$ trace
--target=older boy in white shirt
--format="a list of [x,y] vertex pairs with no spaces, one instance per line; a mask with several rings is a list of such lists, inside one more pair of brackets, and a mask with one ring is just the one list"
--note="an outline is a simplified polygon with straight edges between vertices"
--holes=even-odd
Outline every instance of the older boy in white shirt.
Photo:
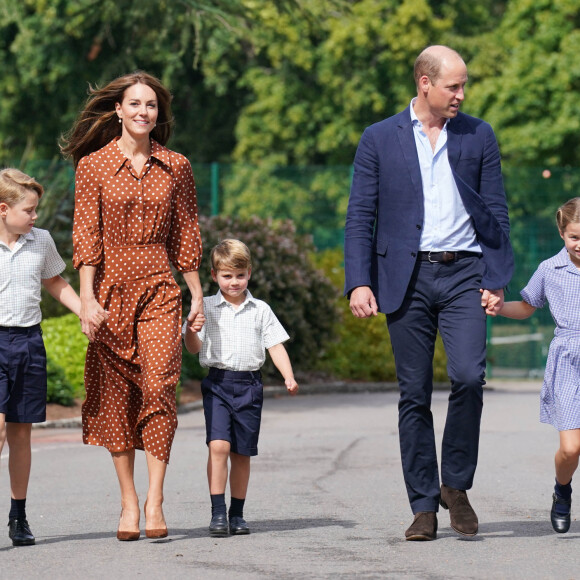
[[11,509],[9,515],[9,536],[14,546],[33,545],[35,540],[26,518],[26,500],[31,464],[31,424],[45,421],[47,392],[46,356],[40,325],[41,317],[40,302],[42,285],[54,297],[78,316],[80,309],[80,301],[74,290],[60,275],[65,266],[48,231],[32,227],[37,217],[36,210],[44,189],[35,180],[18,170],[9,168],[0,171],[0,453],[6,440],[10,448],[9,472],[11,489]]

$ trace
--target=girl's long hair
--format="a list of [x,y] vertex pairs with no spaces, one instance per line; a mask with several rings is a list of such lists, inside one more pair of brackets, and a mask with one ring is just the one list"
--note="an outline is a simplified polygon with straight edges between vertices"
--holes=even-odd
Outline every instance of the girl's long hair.
[[60,147],[62,155],[66,158],[71,157],[75,168],[81,158],[103,147],[114,138],[121,135],[122,128],[115,110],[116,103],[121,103],[126,89],[135,84],[143,84],[149,86],[156,94],[158,102],[158,118],[155,126],[151,132],[151,137],[162,145],[166,144],[171,134],[173,119],[171,111],[171,103],[172,97],[170,93],[157,78],[143,71],[135,72],[116,78],[104,87],[100,88],[89,85],[89,97],[84,107],[70,131],[61,137]]

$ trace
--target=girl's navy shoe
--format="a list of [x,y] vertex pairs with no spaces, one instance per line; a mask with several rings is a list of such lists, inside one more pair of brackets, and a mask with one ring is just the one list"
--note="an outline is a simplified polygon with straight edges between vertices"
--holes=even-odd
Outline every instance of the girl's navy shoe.
[[571,501],[560,497],[554,493],[552,507],[550,515],[552,527],[557,533],[565,533],[569,530],[571,521],[570,510],[571,512]]

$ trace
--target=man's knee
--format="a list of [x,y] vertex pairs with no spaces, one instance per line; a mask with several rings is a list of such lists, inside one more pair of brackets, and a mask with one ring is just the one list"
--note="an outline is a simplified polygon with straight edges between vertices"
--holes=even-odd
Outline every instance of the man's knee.
[[461,388],[467,392],[481,392],[484,383],[485,369],[479,365],[474,365],[467,361],[467,363],[453,369],[448,368],[449,377],[453,387]]

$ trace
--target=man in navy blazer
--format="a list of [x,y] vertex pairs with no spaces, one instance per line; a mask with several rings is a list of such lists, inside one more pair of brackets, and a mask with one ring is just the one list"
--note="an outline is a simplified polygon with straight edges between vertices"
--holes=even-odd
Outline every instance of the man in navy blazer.
[[[462,535],[476,535],[479,522],[465,491],[471,488],[477,463],[486,353],[486,314],[495,315],[503,303],[503,289],[512,277],[513,255],[509,239],[509,219],[501,171],[499,149],[491,126],[483,121],[459,112],[467,79],[467,67],[458,53],[445,46],[430,46],[421,53],[414,64],[417,95],[405,110],[364,130],[354,159],[354,173],[345,226],[345,289],[353,315],[363,318],[385,312],[395,360],[400,391],[399,431],[403,472],[414,521],[405,533],[407,540],[431,540],[436,538],[438,505],[450,510],[451,526]],[[441,454],[441,486],[430,405],[433,387],[433,353],[438,329],[446,350],[451,388]]]

